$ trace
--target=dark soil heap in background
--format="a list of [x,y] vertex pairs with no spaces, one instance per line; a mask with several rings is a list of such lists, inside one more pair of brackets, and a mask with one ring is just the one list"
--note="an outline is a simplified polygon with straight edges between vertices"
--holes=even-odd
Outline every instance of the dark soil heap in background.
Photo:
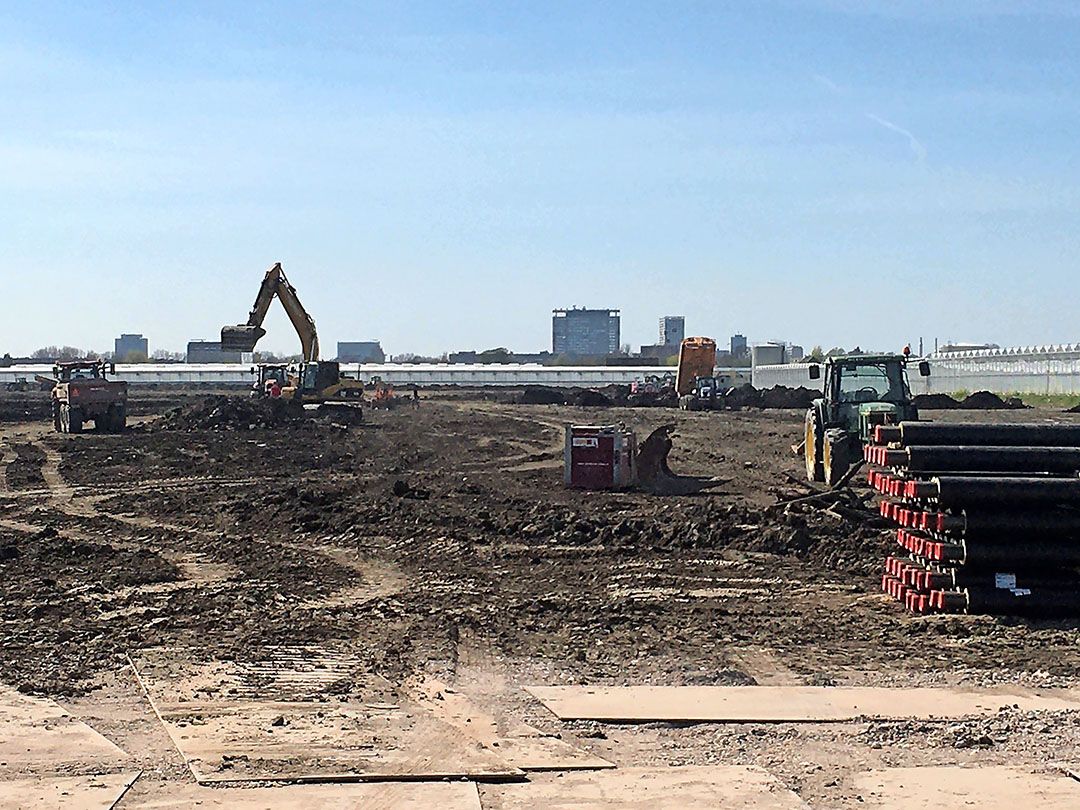
[[241,430],[272,427],[301,422],[305,416],[301,402],[293,400],[228,396],[213,396],[169,411],[155,424],[155,428],[167,430]]
[[993,393],[986,391],[979,391],[969,395],[963,400],[958,400],[946,394],[922,394],[914,397],[914,403],[918,409],[933,410],[991,410],[1022,409],[1027,407],[1019,397],[1011,397],[1004,399]]

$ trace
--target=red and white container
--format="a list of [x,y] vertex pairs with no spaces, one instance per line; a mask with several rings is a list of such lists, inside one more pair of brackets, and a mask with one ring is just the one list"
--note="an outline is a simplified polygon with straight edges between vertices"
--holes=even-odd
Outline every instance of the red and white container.
[[567,487],[594,490],[604,490],[628,488],[636,483],[635,457],[636,453],[636,435],[623,426],[610,425],[601,426],[567,425],[564,454],[564,482]]

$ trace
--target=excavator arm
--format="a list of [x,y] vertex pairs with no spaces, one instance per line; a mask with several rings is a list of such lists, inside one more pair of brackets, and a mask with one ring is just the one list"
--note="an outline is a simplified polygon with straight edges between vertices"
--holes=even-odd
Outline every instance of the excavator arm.
[[275,296],[279,299],[300,339],[304,361],[316,361],[319,357],[319,346],[315,323],[299,301],[295,289],[287,280],[280,263],[276,263],[265,275],[246,324],[223,327],[221,331],[221,345],[223,351],[251,352],[260,338],[266,334],[262,324]]

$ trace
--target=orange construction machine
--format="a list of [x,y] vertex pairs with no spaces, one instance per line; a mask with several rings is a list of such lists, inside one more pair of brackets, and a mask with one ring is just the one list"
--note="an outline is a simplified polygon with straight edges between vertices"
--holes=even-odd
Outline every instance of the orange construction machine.
[[702,377],[713,378],[716,359],[716,342],[712,338],[702,337],[690,337],[683,340],[680,349],[676,383],[676,392],[680,397],[690,393],[693,388],[695,380]]

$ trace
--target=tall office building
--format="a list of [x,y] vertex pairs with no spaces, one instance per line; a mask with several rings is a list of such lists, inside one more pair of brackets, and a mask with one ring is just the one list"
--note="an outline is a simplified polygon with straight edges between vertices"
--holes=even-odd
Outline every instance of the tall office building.
[[149,356],[148,347],[148,340],[140,334],[120,334],[122,335],[114,340],[114,361],[121,362],[130,357],[136,357],[143,360]]
[[685,320],[684,316],[672,316],[670,315],[661,317],[659,323],[659,344],[669,346],[680,346],[685,337]]
[[338,341],[337,346],[337,361],[351,363],[385,363],[385,355],[379,341]]
[[615,354],[620,350],[620,311],[609,309],[575,309],[553,309],[552,328],[552,352],[558,355],[583,356],[605,356]]

